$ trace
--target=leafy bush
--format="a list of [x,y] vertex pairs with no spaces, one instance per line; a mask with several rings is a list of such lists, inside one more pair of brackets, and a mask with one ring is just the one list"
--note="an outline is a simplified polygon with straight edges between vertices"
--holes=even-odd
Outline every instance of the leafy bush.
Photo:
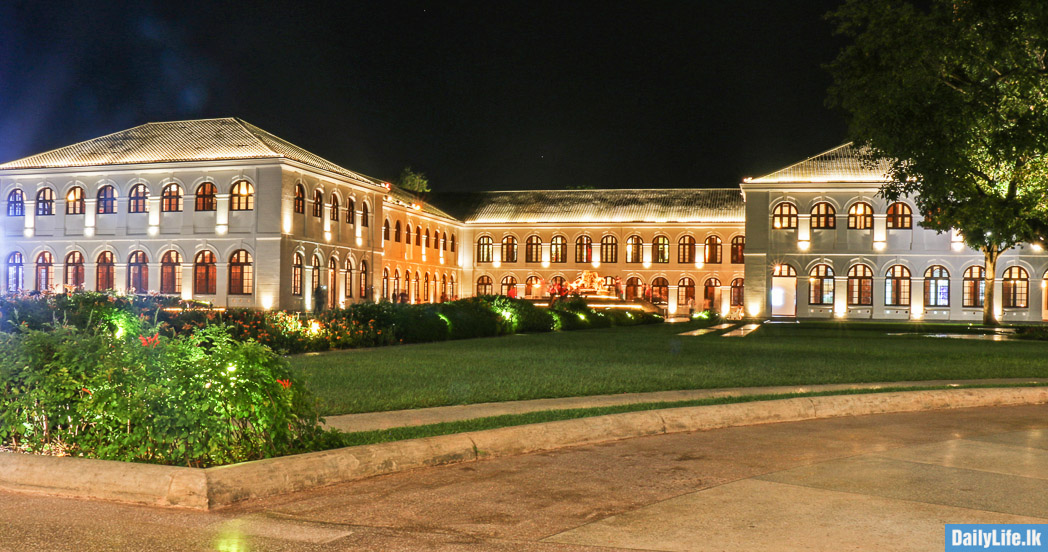
[[442,341],[449,339],[449,326],[435,305],[397,305],[395,311],[394,333],[400,342],[407,343],[416,343]]
[[449,339],[460,339],[495,336],[500,334],[500,329],[506,329],[505,319],[498,315],[491,307],[490,303],[483,298],[474,297],[447,303],[440,304],[437,311],[442,315],[449,328]]
[[507,326],[505,333],[549,332],[553,330],[555,320],[548,310],[538,308],[530,301],[502,296],[490,296],[488,300],[495,312],[504,320]]

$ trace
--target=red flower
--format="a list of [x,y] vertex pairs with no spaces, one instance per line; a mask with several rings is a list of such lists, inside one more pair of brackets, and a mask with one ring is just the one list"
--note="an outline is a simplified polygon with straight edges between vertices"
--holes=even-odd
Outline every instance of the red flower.
[[153,335],[155,336],[147,337],[141,335],[139,336],[142,346],[147,347],[154,347],[158,344],[158,340],[159,334],[157,333]]
[[88,393],[89,395],[93,395],[93,392],[86,388],[82,388],[82,391]]
[[277,381],[284,389],[288,389],[291,385],[291,383],[290,379],[278,379]]

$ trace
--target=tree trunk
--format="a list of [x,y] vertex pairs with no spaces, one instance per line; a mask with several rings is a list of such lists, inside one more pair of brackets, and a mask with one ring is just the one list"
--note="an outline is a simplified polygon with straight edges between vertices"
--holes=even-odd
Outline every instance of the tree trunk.
[[984,281],[984,287],[983,324],[987,326],[997,326],[1000,322],[996,319],[994,309],[996,263],[1001,250],[995,245],[981,247],[984,257],[985,268]]

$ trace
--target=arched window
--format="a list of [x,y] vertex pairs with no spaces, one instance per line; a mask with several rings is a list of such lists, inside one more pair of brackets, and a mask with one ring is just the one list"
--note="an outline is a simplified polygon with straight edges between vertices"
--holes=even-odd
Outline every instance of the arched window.
[[355,225],[355,203],[352,198],[347,198],[346,205],[346,223],[352,226]]
[[625,263],[641,263],[642,261],[643,242],[640,236],[634,235],[627,238],[625,247],[626,251]]
[[412,296],[411,277],[411,273],[409,270],[405,270],[404,279],[404,293],[408,301]]
[[199,295],[211,295],[216,294],[217,283],[217,276],[216,257],[210,250],[202,250],[196,254],[194,264],[194,294]]
[[298,253],[295,253],[293,258],[292,271],[292,295],[301,296],[303,293],[303,270],[304,261],[302,255]]
[[203,212],[216,210],[216,196],[217,190],[215,184],[208,181],[200,184],[197,188],[195,194],[195,211],[199,211]]
[[295,187],[293,205],[294,213],[304,214],[305,210],[305,188],[300,182]]
[[831,267],[825,264],[820,264],[813,267],[809,273],[809,305],[832,305],[834,302],[834,273]]
[[567,259],[566,254],[566,238],[563,236],[555,236],[551,239],[550,246],[550,262],[555,263],[565,263]]
[[75,186],[67,192],[66,199],[66,215],[79,215],[85,213],[84,188],[77,186]]
[[900,202],[896,202],[889,206],[887,212],[886,223],[887,229],[912,229],[912,213],[911,209],[907,204]]
[[525,297],[538,297],[542,295],[542,280],[537,276],[532,275],[526,279],[525,288]]
[[1028,305],[1028,274],[1026,270],[1019,266],[1011,266],[1004,271],[1002,285],[1003,297],[1003,304],[1004,308],[1026,308]]
[[744,279],[740,278],[736,278],[731,281],[730,288],[730,307],[740,307],[743,305],[744,291]]
[[786,264],[776,264],[773,268],[773,277],[796,277],[797,273],[793,266]]
[[813,205],[811,212],[811,229],[835,229],[836,225],[836,215],[835,208],[830,203],[824,202],[820,202]]
[[451,237],[450,246],[450,250],[451,252],[455,252],[456,242],[456,238],[454,234],[452,234]]
[[483,236],[477,239],[477,262],[492,262],[492,249],[493,241],[490,236]]
[[517,262],[518,250],[518,244],[517,239],[513,236],[505,236],[502,241],[501,250],[501,254],[502,262],[507,263],[513,263]]
[[778,229],[797,229],[798,211],[795,205],[790,202],[781,202],[773,208],[773,217],[772,215],[773,228]]
[[[338,278],[338,263],[336,258],[332,256],[333,257],[329,257],[327,268],[327,285],[328,289],[327,298],[327,307],[333,309],[337,306],[338,300]],[[250,293],[250,288],[249,286],[247,293]]]
[[609,263],[617,263],[618,252],[617,245],[617,238],[613,235],[604,235],[601,240],[601,262],[606,264]]
[[421,226],[416,226],[415,235],[415,245],[417,246],[421,246],[422,244],[422,231]]
[[731,254],[731,263],[736,264],[743,264],[744,262],[745,236],[736,236],[732,238],[730,256]]
[[430,232],[428,228],[427,230],[425,230],[422,247],[424,248],[428,248],[430,244]]
[[[330,200],[329,207],[329,216],[331,221],[335,222],[339,222],[340,202],[338,196],[333,193]],[[388,228],[387,226],[385,238],[388,240],[389,236]],[[388,226],[388,219],[386,222]]]
[[388,241],[390,240],[390,223],[388,219],[384,221],[382,233],[383,240]]
[[148,260],[147,255],[142,251],[135,251],[130,254],[128,262],[128,288],[135,293],[146,293],[149,289]]
[[84,256],[78,251],[73,251],[68,254],[65,259],[65,285],[75,289],[82,289],[85,281],[84,274]]
[[394,271],[392,285],[392,293],[391,300],[395,302],[399,301],[401,278],[399,269]]
[[670,258],[669,239],[665,236],[657,236],[653,239],[652,246],[652,262],[661,264],[669,263]]
[[366,262],[362,261],[360,263],[360,279],[359,283],[360,297],[365,300],[369,299],[368,293],[368,284],[369,280],[368,271],[368,266]]
[[425,272],[423,282],[423,302],[430,302],[430,277],[428,273]]
[[17,292],[24,288],[24,260],[21,252],[12,252],[7,259],[7,292]]
[[97,256],[96,265],[96,290],[101,291],[109,290],[115,288],[115,258],[113,253],[108,251],[104,251]]
[[129,208],[128,213],[144,213],[148,212],[148,190],[144,184],[137,184],[130,190],[128,201]]
[[369,227],[370,222],[369,221],[369,207],[367,203],[363,202],[361,210],[361,227]]
[[631,277],[627,279],[625,289],[625,300],[634,300],[640,298],[641,294],[641,287],[642,285],[640,279],[636,277]]
[[405,229],[405,239],[404,243],[407,245],[410,245],[412,240],[412,228],[410,224],[406,224]]
[[53,189],[46,187],[38,191],[36,198],[36,215],[41,216],[50,216],[54,214],[54,206],[55,194]]
[[38,291],[50,291],[53,285],[53,258],[50,252],[45,251],[40,253],[36,259],[36,278],[35,289]]
[[491,295],[493,292],[493,285],[491,277],[486,275],[478,277],[477,283],[476,294],[478,296],[487,295]]
[[254,188],[252,184],[246,181],[242,180],[235,183],[232,188],[230,194],[230,211],[249,211],[254,209]]
[[[230,259],[229,272],[229,293],[233,295],[249,295],[253,293],[253,259],[249,252],[242,250],[238,250],[233,253]],[[337,274],[337,265],[333,265],[331,272],[333,277]],[[332,296],[336,295],[332,290]]]
[[454,275],[449,275],[448,278],[449,295],[450,295],[452,299],[457,299],[457,289],[455,286],[455,280]]
[[583,235],[576,238],[575,255],[575,263],[592,263],[592,240],[589,236]]
[[651,292],[652,297],[651,301],[656,304],[666,304],[668,301],[668,280],[663,277],[657,277],[652,281]]
[[162,212],[181,212],[183,209],[183,191],[181,186],[175,183],[169,183],[162,189],[161,204],[161,208]]
[[381,285],[381,297],[388,300],[395,300],[396,291],[390,288],[389,268],[384,267],[382,272]]
[[516,296],[516,291],[517,281],[515,277],[510,275],[511,276],[506,276],[502,279],[501,288],[501,294],[505,296]]
[[163,254],[161,260],[160,285],[160,293],[165,294],[180,294],[182,286],[182,274],[181,269],[182,259],[180,253],[171,249]]
[[677,300],[678,308],[687,308],[690,310],[694,310],[695,306],[696,291],[695,282],[691,277],[682,277],[678,283],[678,293]]
[[313,195],[312,210],[312,216],[317,218],[321,218],[323,213],[323,192],[319,189],[315,190]]
[[441,278],[441,295],[440,300],[442,303],[448,300],[448,288],[447,275],[442,273]]
[[857,264],[848,269],[848,305],[865,306],[872,305],[873,289],[873,274],[872,270],[869,266],[862,264]]
[[944,267],[936,265],[928,268],[924,275],[924,303],[926,307],[948,307],[950,303],[950,290],[949,273]]
[[344,282],[346,298],[354,298],[353,284],[353,280],[352,276],[353,272],[353,265],[351,259],[347,258],[344,265],[345,271]]
[[712,235],[707,237],[705,241],[704,262],[707,264],[720,264],[722,261],[722,240],[717,235]]
[[447,251],[448,247],[448,237],[445,231],[443,234],[442,232],[442,237],[441,244],[442,250]]
[[318,255],[314,254],[311,260],[311,284],[307,292],[315,294],[320,284],[321,261]]
[[858,202],[849,207],[848,218],[848,229],[871,229],[873,226],[873,209],[868,203],[862,202]]
[[24,216],[24,210],[25,206],[24,201],[24,195],[21,189],[15,189],[10,192],[7,199],[8,203],[7,208],[7,212],[8,216]]
[[527,238],[526,242],[525,259],[527,263],[536,263],[541,262],[541,253],[542,245],[541,238],[535,234]]
[[704,282],[703,305],[703,310],[715,310],[717,307],[717,294],[722,283],[716,278],[709,278]]
[[[695,256],[696,241],[694,237],[687,235],[681,237],[678,241],[678,263],[683,264],[690,264],[694,262]],[[691,299],[695,299],[693,295]]]
[[394,242],[401,242],[402,238],[402,228],[401,221],[397,220],[394,227]]
[[885,282],[885,306],[910,306],[910,271],[905,266],[899,265],[894,265],[887,270]]
[[414,276],[413,283],[414,296],[413,302],[417,304],[420,302],[421,297],[420,290],[421,292],[420,279],[420,273],[416,272]]
[[962,306],[970,308],[980,308],[984,306],[985,286],[985,271],[983,266],[978,265],[974,265],[964,271],[963,278]]
[[115,188],[110,185],[105,185],[98,190],[97,197],[97,214],[112,214],[116,212],[116,195]]

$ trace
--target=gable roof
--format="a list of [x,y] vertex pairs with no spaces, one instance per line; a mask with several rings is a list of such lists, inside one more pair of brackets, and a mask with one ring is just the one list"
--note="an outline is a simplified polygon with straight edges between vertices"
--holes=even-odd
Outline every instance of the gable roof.
[[725,189],[620,189],[554,190],[480,192],[464,194],[443,194],[433,199],[466,224],[503,223],[576,223],[601,222],[744,222],[744,202],[739,188]]
[[297,161],[315,168],[332,172],[369,184],[381,185],[381,181],[346,169],[240,119],[224,118],[148,123],[125,130],[6,163],[0,165],[0,169],[81,167],[149,163],[249,159],[282,158]]
[[764,176],[744,179],[745,183],[813,182],[885,182],[888,165],[887,160],[879,159],[872,165],[862,160],[860,149],[850,142]]

